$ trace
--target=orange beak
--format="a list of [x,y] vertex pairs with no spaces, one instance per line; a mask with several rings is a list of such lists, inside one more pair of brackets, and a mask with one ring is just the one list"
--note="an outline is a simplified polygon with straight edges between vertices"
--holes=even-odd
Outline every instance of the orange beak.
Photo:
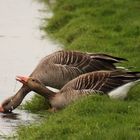
[[0,112],[4,112],[4,110],[1,104],[0,105]]
[[16,76],[16,80],[24,84],[27,83],[27,82],[29,78],[29,77],[20,76]]

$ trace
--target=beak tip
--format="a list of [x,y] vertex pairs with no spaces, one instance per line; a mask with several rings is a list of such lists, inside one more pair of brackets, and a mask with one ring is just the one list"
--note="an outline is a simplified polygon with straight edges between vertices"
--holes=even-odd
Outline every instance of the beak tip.
[[23,76],[16,76],[16,80],[22,83],[25,82],[27,82],[28,78],[29,77]]
[[20,76],[16,76],[15,80],[16,79],[18,81],[20,81],[21,77]]
[[4,110],[1,104],[0,105],[0,112],[4,112]]

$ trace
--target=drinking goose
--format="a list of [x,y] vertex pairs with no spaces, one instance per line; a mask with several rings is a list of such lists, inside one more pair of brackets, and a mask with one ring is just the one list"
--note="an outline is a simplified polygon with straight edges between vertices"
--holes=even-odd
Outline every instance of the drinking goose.
[[[86,53],[74,51],[65,51],[61,50],[63,51],[58,51],[51,54],[43,58],[31,74],[30,76],[41,81],[46,86],[48,86],[60,89],[68,82],[78,76],[85,73],[94,71],[99,70],[112,70],[116,69],[114,63],[117,63],[121,61],[126,61],[126,59],[112,56],[106,54],[98,53]],[[13,109],[17,107],[21,102],[20,97],[24,98],[31,90],[28,86],[23,85],[16,94],[12,96],[7,99],[2,103],[0,108],[5,108],[4,112],[8,112],[10,110],[12,105]],[[19,98],[19,100],[16,100],[16,104],[14,103],[16,98]]]
[[[59,92],[54,92],[45,87],[45,85],[38,80],[34,78],[30,77],[26,77],[18,76],[17,79],[19,81],[30,88],[30,89],[48,99],[49,102],[51,106],[54,110],[58,110],[63,108],[69,104],[82,96],[92,95],[93,94],[97,93],[101,94],[105,94],[114,99],[123,99],[127,97],[128,92],[134,85],[140,81],[140,72],[136,72],[116,71],[98,71],[96,72],[92,72],[81,75],[67,83]],[[20,101],[24,98],[20,97]]]

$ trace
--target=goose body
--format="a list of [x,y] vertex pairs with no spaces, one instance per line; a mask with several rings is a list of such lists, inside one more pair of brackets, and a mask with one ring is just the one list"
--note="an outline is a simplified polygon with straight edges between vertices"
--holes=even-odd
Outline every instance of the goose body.
[[67,83],[59,92],[54,92],[45,87],[45,85],[38,80],[31,77],[17,77],[17,80],[21,82],[32,90],[43,96],[48,99],[49,102],[52,108],[54,108],[56,110],[63,108],[72,102],[78,99],[83,96],[86,96],[94,94],[105,94],[114,99],[124,99],[127,95],[128,91],[137,83],[140,81],[140,72],[135,72],[117,71],[96,71],[98,72],[93,72],[81,75]]
[[[72,51],[65,51],[61,50],[63,51],[58,51],[51,54],[45,57],[41,60],[37,66],[30,75],[30,77],[37,79],[46,86],[50,86],[51,87],[60,89],[67,83],[71,80],[80,75],[86,73],[98,70],[115,70],[116,68],[114,64],[114,63],[118,63],[121,61],[125,61],[126,59],[121,58],[108,55],[104,54],[91,53],[87,53]],[[7,99],[0,105],[4,110],[3,112],[6,112],[10,110],[12,105],[13,109],[17,107],[21,102],[22,100],[20,97],[24,98],[31,90],[28,86],[23,85],[18,91],[15,95],[12,96]],[[1,113],[1,109],[0,110]]]
[[100,71],[84,74],[72,80],[65,85],[60,91],[63,92],[67,91],[70,89],[76,90],[80,90],[81,94],[89,94],[94,93],[107,94],[110,98],[117,99],[122,99],[122,100],[127,97],[127,94],[131,88],[137,84],[139,81],[140,83],[140,73],[138,72],[130,72],[117,70],[115,71]]
[[117,67],[113,64],[116,63],[126,60],[126,59],[115,57],[109,55],[96,53],[86,53],[74,51],[59,51],[49,55],[42,59],[30,76],[34,78],[38,79],[47,86],[53,87],[54,88],[61,89],[66,83],[82,74],[94,71],[101,70],[115,70],[116,68]]

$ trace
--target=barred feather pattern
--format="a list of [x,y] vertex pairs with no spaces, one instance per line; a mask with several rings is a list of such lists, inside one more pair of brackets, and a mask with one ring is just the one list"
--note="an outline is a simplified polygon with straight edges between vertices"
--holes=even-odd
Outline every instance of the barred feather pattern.
[[[87,93],[91,91],[94,93],[93,91],[106,94],[115,89],[130,82],[133,82],[140,79],[140,73],[136,74],[137,73],[123,71],[119,71],[115,70],[117,71],[98,71],[85,74],[82,75],[72,80],[65,85],[60,91],[61,93],[71,90],[80,90],[81,95],[82,94],[86,91],[88,91]],[[83,90],[84,92],[81,91]]]
[[[98,72],[93,72],[85,74],[82,75],[74,79],[69,82],[61,89],[59,93],[56,93],[56,97],[55,95],[50,102],[51,102],[52,107],[59,109],[63,108],[72,102],[84,96],[88,96],[96,94],[111,96],[107,94],[120,87],[129,83],[134,82],[140,79],[140,72],[135,72],[117,71],[96,71]],[[122,96],[121,90],[120,92],[120,96]]]
[[[111,56],[104,54],[92,54],[73,51],[58,51],[42,59],[38,66],[36,68],[30,76],[38,79],[43,82],[46,86],[49,86],[54,87],[59,89],[63,87],[66,83],[82,74],[94,71],[101,70],[115,70],[116,68],[114,64],[115,63],[117,63],[126,59]],[[61,83],[60,81],[61,78]]]
[[[34,91],[48,99],[48,100],[53,108],[58,109],[60,109],[64,107],[70,103],[81,97],[85,96],[89,96],[95,94],[104,94],[110,96],[108,97],[124,99],[125,96],[128,91],[131,87],[135,85],[135,83],[140,81],[140,72],[131,72],[116,70],[113,71],[100,71],[92,72],[81,75],[67,83],[59,92],[54,92],[45,87],[45,85],[41,83],[42,82],[38,80],[31,77],[28,78],[27,82],[25,81],[26,84]],[[120,91],[118,92],[115,91]]]
[[[75,51],[60,51],[56,52],[44,58],[41,63],[50,63],[57,64],[66,65],[74,67],[76,67],[83,70],[83,72],[85,68],[86,70],[86,67],[90,66],[91,68],[95,66],[94,70],[102,69],[115,69],[115,65],[114,67],[113,63],[118,63],[118,62],[126,60],[126,59],[121,58],[117,57],[114,57],[106,54],[90,53],[86,53]],[[106,66],[103,65],[105,64],[107,64],[105,63],[110,63]],[[104,68],[100,68],[101,65]],[[98,65],[99,62],[99,67]],[[91,71],[93,71],[92,69]],[[110,68],[109,67],[110,65]]]
[[[114,64],[115,63],[117,63],[121,61],[125,61],[125,59],[104,54],[85,53],[73,51],[64,51],[62,50],[49,55],[43,58],[34,70],[30,75],[30,76],[39,80],[46,86],[49,86],[55,88],[60,89],[67,83],[71,80],[80,75],[86,73],[98,70],[115,70],[116,68]],[[2,103],[3,108],[5,108],[5,111],[8,111],[10,107],[16,108],[21,102],[26,95],[31,91],[29,87],[24,85],[23,85],[15,95],[6,100]],[[85,88],[90,88],[90,84],[85,85],[80,82],[78,82],[77,84],[76,82],[77,88],[81,88],[85,86],[87,87]],[[88,77],[88,83],[92,83],[92,79]],[[20,97],[22,97],[22,99],[18,102]],[[83,82],[84,84],[84,80],[83,78]],[[14,100],[14,102],[10,101]],[[92,88],[93,84],[91,87]]]

